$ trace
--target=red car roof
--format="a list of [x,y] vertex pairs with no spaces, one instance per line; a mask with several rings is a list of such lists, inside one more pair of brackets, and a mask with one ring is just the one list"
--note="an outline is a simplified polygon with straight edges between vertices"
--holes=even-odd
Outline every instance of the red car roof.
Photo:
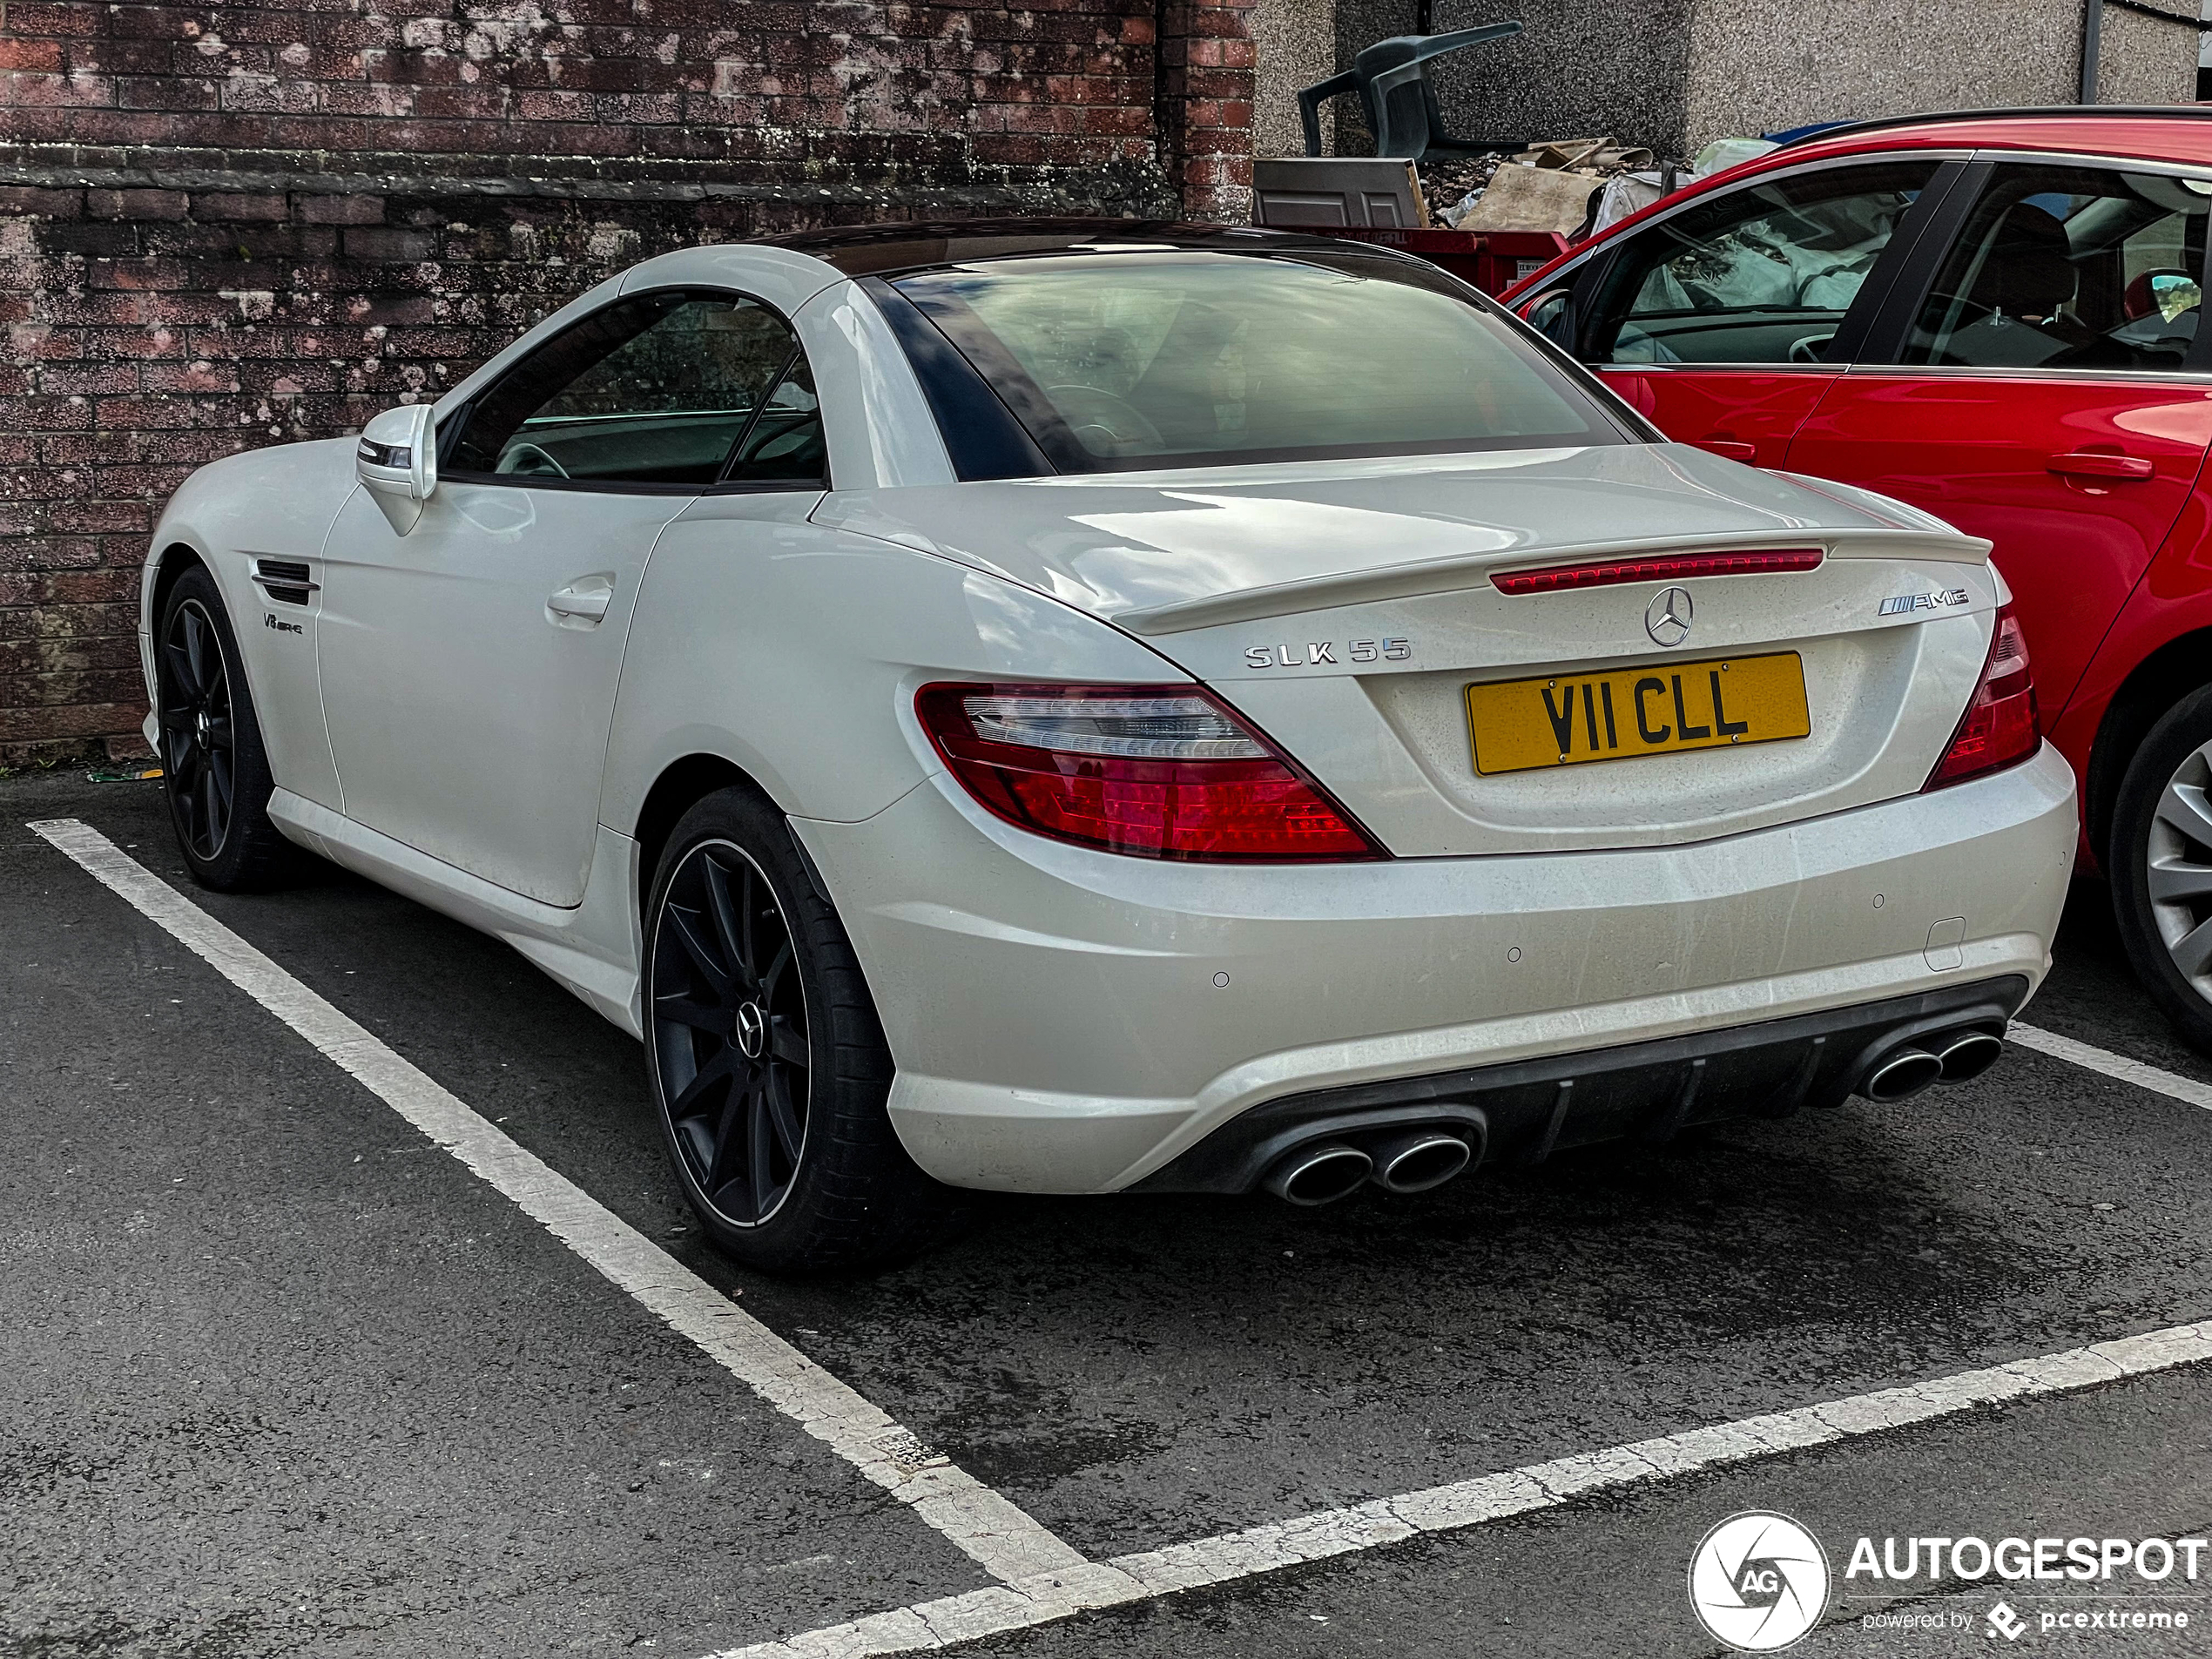
[[2102,111],[2062,109],[1946,113],[1854,125],[1798,140],[1678,191],[1572,249],[1506,290],[1500,299],[1508,306],[1548,279],[1552,268],[1596,243],[1612,240],[1650,215],[1704,192],[1777,168],[1811,160],[1925,149],[1990,148],[2114,156],[2212,166],[2212,105]]
[[2196,164],[2212,163],[2212,108],[2191,105],[2160,111],[2131,110],[2124,113],[2031,111],[1938,116],[1919,120],[1846,129],[1813,137],[1776,153],[1795,160],[1901,149],[1973,146],[2122,155],[2144,159]]

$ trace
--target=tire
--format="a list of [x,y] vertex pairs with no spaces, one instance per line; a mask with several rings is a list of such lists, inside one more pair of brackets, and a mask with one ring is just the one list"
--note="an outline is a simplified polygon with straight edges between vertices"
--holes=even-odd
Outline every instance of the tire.
[[215,581],[204,568],[195,567],[178,579],[165,599],[154,637],[159,707],[160,757],[172,825],[192,878],[203,887],[226,892],[259,890],[277,884],[294,867],[295,852],[268,817],[266,808],[274,787],[238,643]]
[[645,913],[643,998],[649,1079],[671,1161],[689,1202],[713,1243],[740,1264],[773,1273],[809,1273],[873,1265],[909,1256],[938,1238],[954,1217],[950,1191],[923,1176],[899,1143],[886,1111],[894,1065],[871,995],[843,927],[809,876],[783,814],[753,792],[732,786],[701,799],[680,819],[659,859]]
[[2212,686],[2182,699],[2152,729],[2128,767],[2117,799],[2108,861],[2119,934],[2139,979],[2187,1042],[2212,1055]]

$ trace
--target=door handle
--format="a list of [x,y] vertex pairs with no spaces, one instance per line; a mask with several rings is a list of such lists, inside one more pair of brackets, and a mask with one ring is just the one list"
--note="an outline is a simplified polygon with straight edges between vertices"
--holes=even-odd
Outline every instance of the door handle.
[[545,602],[549,618],[557,625],[568,627],[589,627],[597,625],[606,616],[614,590],[611,573],[582,577],[553,594]]
[[2155,474],[2155,464],[2149,459],[2107,451],[2077,451],[2052,455],[2047,462],[2047,469],[2054,474],[2125,481],[2150,479]]
[[1725,458],[1745,462],[1752,462],[1757,454],[1756,445],[1752,442],[1722,437],[1711,437],[1694,442],[1693,445]]

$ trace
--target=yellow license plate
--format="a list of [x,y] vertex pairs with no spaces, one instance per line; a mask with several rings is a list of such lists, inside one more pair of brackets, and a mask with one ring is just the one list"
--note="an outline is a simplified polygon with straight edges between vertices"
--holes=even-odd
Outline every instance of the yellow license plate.
[[1801,658],[1796,651],[1745,658],[1670,664],[1591,674],[1470,685],[1466,691],[1475,768],[1482,775],[1807,737],[1810,722]]

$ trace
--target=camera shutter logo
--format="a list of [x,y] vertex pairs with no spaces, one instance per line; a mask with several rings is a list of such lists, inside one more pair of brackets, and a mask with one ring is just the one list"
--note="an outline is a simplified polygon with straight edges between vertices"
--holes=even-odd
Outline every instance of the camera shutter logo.
[[1748,1512],[1724,1520],[1708,1532],[1692,1554],[1689,1576],[1689,1600],[1700,1622],[1713,1637],[1739,1652],[1771,1652],[1793,1645],[1814,1628],[1828,1606],[1831,1574],[1824,1549],[1810,1531],[1790,1517],[1766,1512]]

